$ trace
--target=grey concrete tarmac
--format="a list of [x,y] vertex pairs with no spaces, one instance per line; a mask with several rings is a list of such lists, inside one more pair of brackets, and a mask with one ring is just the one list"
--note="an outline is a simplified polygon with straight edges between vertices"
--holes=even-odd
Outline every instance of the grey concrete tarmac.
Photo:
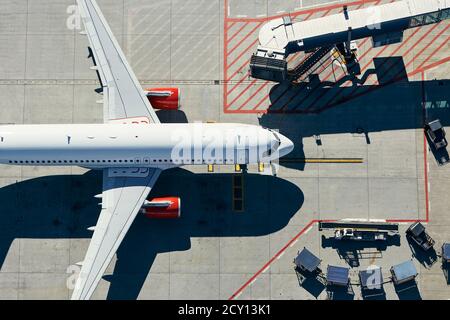
[[[143,87],[176,86],[182,89],[182,110],[175,113],[157,112],[164,121],[209,121],[251,123],[279,129],[297,144],[290,158],[361,158],[364,162],[356,164],[281,163],[277,176],[259,174],[254,166],[244,177],[244,212],[234,212],[232,205],[232,167],[217,167],[214,173],[208,175],[206,167],[188,167],[163,172],[151,195],[173,195],[182,197],[183,215],[178,221],[156,221],[138,217],[94,294],[94,299],[228,299],[312,220],[353,218],[362,219],[430,219],[426,227],[437,242],[437,252],[442,243],[450,240],[449,199],[446,186],[450,181],[450,166],[439,166],[424,143],[422,101],[427,103],[427,119],[439,117],[444,125],[450,126],[448,63],[426,72],[424,83],[419,75],[376,91],[316,115],[231,114],[223,112],[223,36],[224,2],[217,0],[123,0],[119,1],[97,0]],[[0,167],[0,299],[70,299],[71,266],[83,260],[91,234],[85,228],[94,225],[99,213],[98,201],[93,196],[101,192],[101,174],[77,168]],[[87,38],[66,27],[68,7],[74,4],[74,0],[2,0],[0,7],[0,122],[20,124],[61,123],[102,123],[102,106],[94,102],[100,98],[94,91],[98,84],[95,73],[89,69],[91,63],[87,58]],[[386,278],[392,265],[411,259],[412,252],[404,236],[407,225],[401,224],[401,242],[379,251],[372,248],[358,249],[356,261],[349,258],[349,252],[326,246],[315,224],[249,285],[244,288],[238,298],[259,299],[327,299],[326,290],[315,287],[309,291],[299,286],[291,261],[305,245],[321,257],[323,270],[329,264],[345,266],[352,264],[351,279],[356,279],[358,270],[373,264],[380,265]],[[392,284],[385,284],[386,299],[422,298],[427,299],[450,299],[450,291],[438,261],[428,270],[414,257],[419,273],[417,291],[399,295]],[[230,15],[252,17],[291,11],[297,8],[326,3],[318,0],[248,1],[230,0]],[[354,286],[354,293],[343,298],[362,299],[360,287]],[[433,60],[448,56],[450,49],[447,44]],[[369,135],[354,133],[362,127]],[[320,135],[322,144],[316,144],[315,135]]]

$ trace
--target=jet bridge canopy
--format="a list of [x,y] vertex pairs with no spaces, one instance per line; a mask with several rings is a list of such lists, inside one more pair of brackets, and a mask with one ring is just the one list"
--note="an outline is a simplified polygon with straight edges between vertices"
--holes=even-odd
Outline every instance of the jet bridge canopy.
[[278,50],[286,50],[288,54],[292,52],[308,50],[326,45],[335,44],[346,41],[349,28],[352,32],[352,40],[393,31],[397,31],[432,23],[436,23],[450,17],[450,0],[405,0],[392,3],[355,10],[340,14],[336,14],[315,19],[293,23],[282,18],[271,20],[260,29],[259,36],[259,42],[262,47]]
[[[405,0],[351,11],[344,9],[344,13],[293,23],[289,16],[270,20],[259,31],[259,46],[250,63],[251,75],[256,78],[280,82],[288,78],[287,69],[283,62],[288,55],[300,51],[309,51],[314,49],[346,43],[348,49],[351,41],[372,36],[374,45],[385,45],[393,42],[388,37],[394,37],[397,41],[402,39],[402,33],[406,29],[439,22],[450,17],[450,0]],[[276,66],[282,66],[279,70]],[[388,39],[383,39],[384,35]]]

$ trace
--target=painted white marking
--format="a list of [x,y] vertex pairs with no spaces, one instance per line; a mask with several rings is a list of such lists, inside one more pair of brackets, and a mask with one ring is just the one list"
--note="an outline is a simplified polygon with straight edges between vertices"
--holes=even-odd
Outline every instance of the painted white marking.
[[265,17],[268,15],[264,14],[258,14],[260,15],[255,16],[259,18],[260,17]]
[[[311,8],[324,6],[324,4],[322,3],[306,6],[303,6],[303,2],[301,2],[301,5],[303,9],[306,8]],[[327,2],[326,5],[329,5],[337,3],[342,2],[341,0],[339,0],[335,1]]]
[[261,272],[264,273],[268,270],[270,266],[268,266]]
[[283,251],[277,258],[278,261],[285,253],[285,251]]
[[304,234],[307,234],[312,228],[312,226],[309,227],[309,228],[305,230]]
[[245,18],[249,16],[246,15],[236,15],[237,18]]
[[281,11],[277,11],[277,14],[285,13],[287,11],[283,10],[279,10]]
[[288,246],[291,248],[298,242],[298,239],[297,239]]
[[256,277],[249,285],[253,285],[257,279]]
[[384,219],[369,219],[369,222],[379,222],[384,223],[387,221]]
[[406,222],[401,222],[397,224],[401,225],[408,225],[408,223]]
[[234,298],[235,299],[236,299],[243,293],[241,292],[237,294]]

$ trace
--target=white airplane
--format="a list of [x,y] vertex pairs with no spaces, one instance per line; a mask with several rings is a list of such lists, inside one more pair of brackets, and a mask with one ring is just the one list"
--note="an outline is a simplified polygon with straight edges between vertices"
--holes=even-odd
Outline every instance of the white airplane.
[[[101,198],[101,212],[96,226],[87,228],[94,232],[84,260],[72,295],[72,299],[89,299],[93,293],[136,216],[141,212],[152,218],[175,218],[180,216],[180,199],[175,197],[151,199],[147,198],[161,171],[186,164],[245,164],[262,162],[285,155],[293,149],[293,144],[289,139],[274,131],[257,126],[238,124],[161,124],[154,110],[179,108],[179,89],[161,88],[143,91],[95,0],[77,0],[80,15],[86,29],[81,33],[87,35],[96,70],[99,75],[103,94],[104,124],[0,125],[0,164],[34,166],[76,166],[103,171],[103,193],[96,197]],[[229,148],[224,147],[222,137],[226,132],[228,141],[236,142]],[[208,150],[215,150],[216,154],[205,155]]]

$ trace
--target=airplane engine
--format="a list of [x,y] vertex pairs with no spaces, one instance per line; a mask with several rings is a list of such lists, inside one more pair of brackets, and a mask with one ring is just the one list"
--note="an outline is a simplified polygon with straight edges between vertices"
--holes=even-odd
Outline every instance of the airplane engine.
[[154,109],[167,110],[178,110],[180,107],[180,92],[179,88],[153,88],[149,89],[146,89],[145,92],[150,102]]
[[150,200],[146,200],[143,205],[141,211],[147,217],[153,219],[175,219],[181,217],[181,199],[178,197],[163,197],[159,198],[154,198]]

